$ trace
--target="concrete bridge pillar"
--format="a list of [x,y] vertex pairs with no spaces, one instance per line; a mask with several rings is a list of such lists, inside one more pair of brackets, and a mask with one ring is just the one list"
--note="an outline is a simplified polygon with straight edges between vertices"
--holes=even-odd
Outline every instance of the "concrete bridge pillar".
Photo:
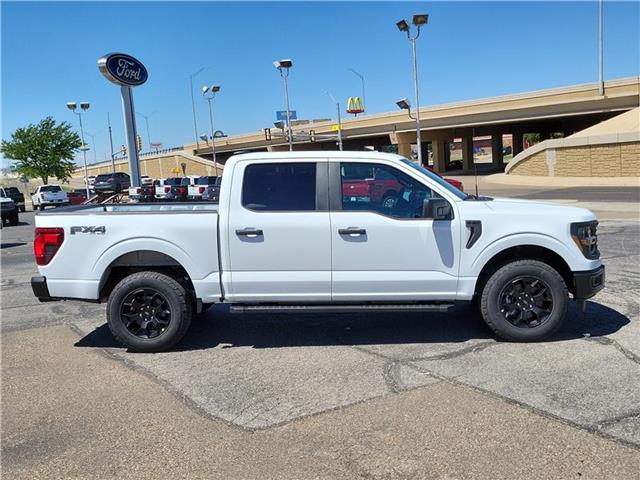
[[523,133],[521,132],[513,132],[512,135],[512,146],[513,156],[517,155],[518,154],[523,151],[524,147],[523,138]]
[[468,135],[463,137],[462,138],[462,144],[463,166],[463,170],[468,171],[473,170],[474,166],[473,135]]
[[411,147],[412,143],[416,143],[416,136],[414,132],[394,132],[390,134],[390,140],[391,144],[397,145],[398,149],[398,154],[406,158],[411,159]]
[[500,133],[498,134],[492,134],[492,165],[503,165],[503,141],[502,134]]
[[443,174],[445,171],[445,161],[447,153],[448,145],[447,141],[442,138],[434,138],[432,141],[432,147],[433,155],[432,159],[433,163],[433,170],[438,173]]

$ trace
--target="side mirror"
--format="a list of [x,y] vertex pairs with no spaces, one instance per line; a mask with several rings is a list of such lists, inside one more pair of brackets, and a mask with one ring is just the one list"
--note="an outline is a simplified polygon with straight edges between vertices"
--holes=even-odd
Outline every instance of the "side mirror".
[[423,218],[430,218],[434,220],[451,220],[453,217],[453,213],[452,208],[448,201],[442,198],[428,198],[424,200],[423,207]]

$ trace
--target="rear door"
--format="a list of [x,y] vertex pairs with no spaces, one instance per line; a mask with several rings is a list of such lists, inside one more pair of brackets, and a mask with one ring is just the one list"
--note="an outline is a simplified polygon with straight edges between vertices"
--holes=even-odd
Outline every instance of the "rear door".
[[[435,220],[422,218],[422,206],[426,198],[431,198],[438,193],[420,180],[392,164],[356,160],[330,163],[330,188],[332,255],[333,274],[332,301],[405,301],[451,299],[455,297],[457,290],[460,234],[458,221],[452,220]],[[350,195],[352,184],[365,181],[369,183],[368,197],[363,197],[363,190],[357,195]]]
[[226,230],[230,279],[230,289],[225,293],[226,297],[235,302],[300,302],[329,301],[331,297],[331,257],[326,160],[306,160],[239,162],[234,169],[229,200],[231,207],[227,218],[228,226]]

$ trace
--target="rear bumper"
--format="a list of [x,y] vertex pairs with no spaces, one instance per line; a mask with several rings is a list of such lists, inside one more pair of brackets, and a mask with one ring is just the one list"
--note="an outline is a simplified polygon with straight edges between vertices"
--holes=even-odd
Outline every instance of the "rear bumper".
[[576,300],[582,300],[590,298],[604,288],[605,282],[605,268],[603,264],[600,267],[593,270],[580,272],[573,272],[574,286],[574,295]]
[[31,285],[34,295],[42,302],[47,302],[57,300],[50,296],[47,284],[46,277],[42,276],[35,276],[31,278]]

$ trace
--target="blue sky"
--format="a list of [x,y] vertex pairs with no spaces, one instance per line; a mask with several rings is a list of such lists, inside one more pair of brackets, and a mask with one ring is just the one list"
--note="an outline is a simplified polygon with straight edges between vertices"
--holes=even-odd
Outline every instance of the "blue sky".
[[[14,129],[49,115],[77,126],[77,118],[64,107],[67,101],[90,101],[91,108],[85,117],[85,131],[95,134],[97,161],[104,160],[108,152],[107,111],[111,114],[115,145],[123,144],[123,124],[118,87],[104,80],[97,68],[96,59],[109,51],[123,51],[140,59],[149,70],[149,81],[134,91],[136,110],[149,115],[152,140],[161,141],[166,148],[194,141],[188,75],[202,67],[209,67],[195,79],[196,103],[200,134],[208,130],[207,107],[198,90],[204,83],[219,83],[223,88],[216,100],[216,127],[228,134],[255,131],[273,124],[276,110],[284,110],[282,83],[271,61],[290,57],[296,62],[290,76],[291,106],[301,118],[335,117],[334,105],[322,90],[329,90],[345,104],[347,96],[360,94],[360,80],[347,68],[354,68],[365,76],[368,113],[394,110],[396,99],[412,95],[410,44],[394,25],[398,19],[422,12],[430,13],[430,23],[423,31],[418,44],[421,103],[427,105],[597,81],[598,2],[446,2],[285,2],[196,2],[54,3],[2,2],[2,138],[6,139]],[[640,6],[639,2],[605,2],[605,77],[609,79],[640,75]],[[143,122],[138,118],[138,130],[147,140]]]

